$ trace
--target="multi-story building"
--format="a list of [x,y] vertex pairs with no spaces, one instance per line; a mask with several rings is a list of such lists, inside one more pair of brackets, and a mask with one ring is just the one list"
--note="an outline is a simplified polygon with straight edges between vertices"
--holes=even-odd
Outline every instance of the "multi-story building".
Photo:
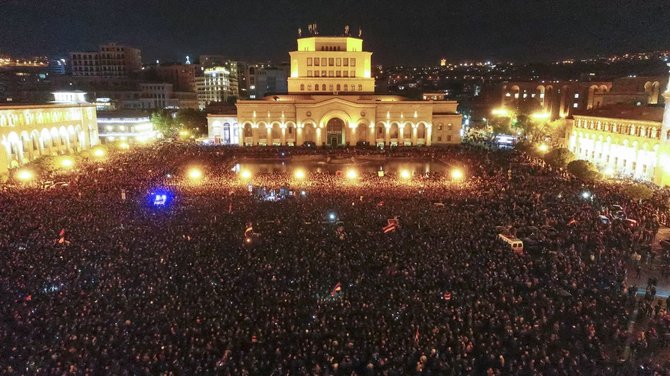
[[[335,37],[312,36],[298,39],[298,51],[291,52],[290,77],[288,81],[288,94],[269,95],[259,100],[238,100],[235,113],[208,114],[209,136],[214,143],[245,145],[301,145],[305,143],[313,143],[317,145],[354,145],[360,142],[390,146],[446,144],[460,143],[461,115],[457,113],[457,101],[410,100],[399,96],[370,94],[374,89],[374,79],[369,75],[371,53],[362,50],[362,39],[347,36]],[[319,70],[318,77],[314,72],[318,66]],[[257,82],[249,82],[250,87]]]
[[666,90],[662,95],[665,99],[665,108],[654,106],[615,105],[595,108],[574,114],[573,126],[569,132],[568,147],[578,158],[591,161],[603,172],[607,175],[639,179],[653,182],[662,186],[670,185],[670,102],[670,91]]
[[70,59],[73,76],[113,77],[127,77],[133,72],[141,70],[141,54],[140,50],[132,47],[118,45],[114,43],[111,43],[99,46],[99,51],[85,52],[74,52],[70,53]]
[[130,144],[135,143],[143,143],[156,139],[156,132],[151,121],[148,113],[141,111],[127,111],[108,111],[99,113],[97,119],[99,137],[102,143],[126,142]]
[[197,78],[197,95],[200,108],[204,108],[211,103],[216,102],[226,102],[233,98],[239,97],[238,71],[237,72],[238,62],[230,61],[223,66],[219,66],[205,69],[202,76]]
[[41,156],[65,154],[86,149],[99,143],[96,119],[96,109],[94,104],[44,104],[40,105],[0,105],[0,174],[6,174],[9,169],[18,167]]
[[371,75],[371,52],[363,51],[362,44],[362,39],[351,37],[324,37],[313,36],[298,39],[298,50],[290,52],[291,66],[290,76],[288,80],[288,90],[293,93],[374,93],[374,79]]
[[269,64],[255,64],[246,66],[247,72],[247,93],[248,99],[256,99],[261,98],[268,94],[281,94],[285,93],[289,90],[287,81],[288,77],[288,68],[282,65],[277,66]]
[[194,92],[196,91],[195,82],[196,76],[200,67],[195,64],[171,64],[167,65],[163,64],[154,67],[157,79],[161,82],[172,83],[174,91]]

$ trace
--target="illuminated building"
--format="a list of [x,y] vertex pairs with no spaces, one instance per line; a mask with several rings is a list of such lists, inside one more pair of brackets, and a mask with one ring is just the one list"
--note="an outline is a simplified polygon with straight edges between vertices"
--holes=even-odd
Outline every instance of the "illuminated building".
[[104,143],[113,143],[118,141],[130,143],[139,142],[147,142],[156,139],[156,132],[148,114],[140,111],[107,111],[105,112],[100,112],[97,119],[99,138]]
[[198,78],[196,90],[198,102],[201,109],[213,102],[226,102],[230,99],[239,95],[237,66],[237,62],[230,62],[224,66],[218,66],[205,69],[202,76]]
[[650,181],[662,186],[670,185],[670,103],[670,91],[666,91],[662,94],[665,99],[665,107],[629,106],[606,106],[581,113],[575,114],[572,128],[569,133],[568,147],[578,158],[591,161],[606,175]]
[[99,143],[96,119],[96,109],[94,104],[45,104],[41,105],[0,105],[0,174],[5,174],[11,168],[16,168],[23,164],[45,155],[58,155],[81,151]]
[[375,82],[370,74],[371,52],[363,51],[362,39],[348,36],[324,37],[315,35],[298,39],[298,50],[291,52],[290,76],[288,80],[288,94],[269,95],[259,100],[238,100],[236,113],[208,114],[209,138],[214,142],[248,145],[302,145],[309,142],[318,145],[355,145],[360,142],[390,146],[448,144],[460,143],[461,115],[457,113],[455,101],[411,100],[396,95],[373,95]]

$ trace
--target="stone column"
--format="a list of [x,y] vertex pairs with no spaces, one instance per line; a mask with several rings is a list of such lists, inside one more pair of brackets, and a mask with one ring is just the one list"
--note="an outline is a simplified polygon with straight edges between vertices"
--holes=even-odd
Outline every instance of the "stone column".
[[296,146],[301,145],[304,143],[303,138],[303,126],[302,124],[296,126]]
[[412,145],[416,145],[417,143],[418,129],[418,125],[414,125],[413,127],[412,125],[412,134],[411,139]]
[[351,146],[355,146],[357,141],[358,141],[357,128],[358,126],[355,124],[353,124],[353,127],[348,127],[350,133],[349,142],[349,143]]
[[266,126],[267,130],[267,146],[271,146],[272,144],[272,124],[270,124]]
[[317,146],[322,146],[322,142],[321,137],[322,131],[320,127],[317,127],[316,130],[316,140],[315,142]]
[[399,146],[404,146],[404,128],[408,125],[404,124],[400,124],[402,125],[399,125],[399,129],[398,142]]
[[425,142],[426,146],[431,146],[432,142],[432,124],[426,126],[426,137]]
[[389,145],[390,143],[390,123],[386,123],[384,129],[385,129],[384,136],[384,141],[385,145]]
[[255,129],[252,125],[252,145],[258,145],[259,139],[259,132],[261,132],[261,129],[256,125]]
[[281,144],[284,145],[286,144],[286,130],[285,126],[282,125],[281,132]]

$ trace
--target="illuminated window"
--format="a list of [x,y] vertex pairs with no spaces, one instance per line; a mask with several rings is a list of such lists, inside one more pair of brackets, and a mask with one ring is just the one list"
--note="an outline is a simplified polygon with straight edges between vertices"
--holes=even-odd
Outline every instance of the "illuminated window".
[[442,124],[438,124],[437,130],[438,129],[440,132],[443,128],[443,125]]
[[578,108],[578,103],[574,103],[573,106],[573,108]]
[[574,96],[575,99],[578,99],[579,97],[579,93],[575,93]]
[[312,59],[313,58],[309,57],[307,59],[307,66],[312,66]]
[[327,58],[321,58],[321,66],[327,66]]
[[325,70],[322,70],[321,73],[321,77],[327,77],[327,74]]
[[320,64],[320,62],[319,58],[314,58],[314,66],[320,66],[319,62]]
[[312,77],[312,72],[313,71],[309,70],[307,72],[307,77]]

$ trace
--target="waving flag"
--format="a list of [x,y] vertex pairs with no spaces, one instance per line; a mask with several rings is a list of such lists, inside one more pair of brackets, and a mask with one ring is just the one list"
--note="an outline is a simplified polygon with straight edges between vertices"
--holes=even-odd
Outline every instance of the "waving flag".
[[331,293],[331,297],[335,297],[337,294],[341,292],[341,283],[339,282],[337,282],[335,286],[332,290]]
[[387,220],[387,225],[383,227],[383,231],[384,233],[388,233],[396,231],[399,226],[399,222],[397,218],[391,218]]

